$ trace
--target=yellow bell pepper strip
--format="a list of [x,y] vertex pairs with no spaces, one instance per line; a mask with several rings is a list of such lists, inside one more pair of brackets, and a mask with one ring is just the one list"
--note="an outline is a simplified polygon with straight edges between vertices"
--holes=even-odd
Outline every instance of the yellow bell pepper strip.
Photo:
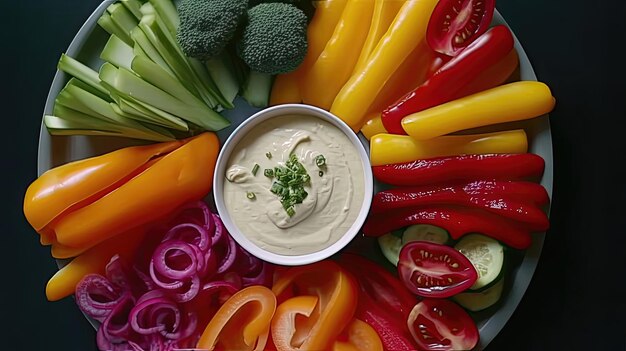
[[[355,279],[336,263],[330,260],[325,260],[313,264],[294,267],[281,274],[271,289],[276,294],[279,307],[290,298],[297,296],[317,296],[318,302],[309,317],[291,321],[295,326],[295,332],[279,332],[287,330],[273,328],[271,332],[274,345],[291,345],[291,350],[328,350],[339,335],[352,319],[356,308],[357,300],[357,287]],[[303,307],[298,310],[308,310]]]
[[376,331],[367,323],[355,318],[350,323],[338,338],[333,345],[333,351],[382,351],[384,350],[382,342]]
[[366,38],[374,7],[374,1],[348,0],[345,8],[334,32],[324,49],[315,62],[306,73],[306,84],[301,86],[302,102],[329,110],[337,94],[351,75]]
[[339,0],[327,1],[314,1],[315,11],[310,23],[307,28],[307,44],[308,44],[306,56],[300,66],[296,69],[295,73],[298,78],[298,82],[301,92],[303,86],[308,84],[306,79],[308,70],[317,60],[331,38],[347,4],[347,0]]
[[534,81],[520,81],[503,85],[481,92],[442,104],[407,116],[402,119],[402,128],[412,137],[419,140],[424,140],[463,130],[490,125],[523,120],[541,116],[551,111],[554,107],[555,101],[548,86],[543,83]]
[[381,118],[381,113],[383,109],[392,104],[407,93],[413,90],[426,80],[429,68],[436,57],[435,52],[427,46],[427,42],[423,41],[410,54],[387,81],[382,89],[376,97],[370,108],[370,113],[368,113],[361,131],[365,137],[369,140],[373,135],[381,133],[388,133],[383,124]]
[[409,55],[417,45],[424,40],[427,25],[431,14],[438,0],[411,0],[404,3],[393,22],[372,53],[365,66],[358,72],[354,72],[351,77],[339,92],[333,103],[330,111],[339,117],[345,122],[356,132],[360,130],[371,104],[382,88],[387,80],[398,67]]
[[489,133],[462,135],[455,135],[443,136],[427,140],[418,140],[408,136],[393,134],[376,134],[370,141],[370,157],[372,166],[378,166],[436,157],[461,155],[466,154],[492,154],[509,153],[514,154],[527,152],[528,146],[527,135],[523,129],[516,129]]
[[384,35],[393,21],[403,4],[405,0],[373,0],[375,1],[373,13],[371,22],[367,36],[359,57],[355,66],[354,71],[357,72],[361,70],[365,65],[370,56],[371,53]]
[[300,88],[298,82],[298,75],[296,71],[277,75],[273,84],[270,96],[269,105],[273,106],[281,104],[296,103],[300,103],[302,100],[300,92]]
[[276,297],[270,289],[260,285],[253,285],[240,290],[228,299],[217,311],[204,330],[195,348],[206,350],[212,350],[216,348],[222,350],[236,350],[241,351],[264,350],[268,339],[269,327],[276,310]]
[[25,194],[23,209],[27,220],[36,231],[40,231],[53,220],[72,208],[94,197],[102,196],[106,191],[125,179],[136,174],[138,170],[151,159],[180,147],[183,143],[182,140],[143,146],[128,147],[102,155],[68,163],[45,172],[30,185]]
[[382,133],[388,133],[383,124],[381,118],[380,112],[374,112],[376,113],[371,113],[368,117],[366,122],[361,129],[361,133],[364,135],[367,140],[370,140],[374,135]]
[[59,243],[66,246],[77,247],[97,244],[107,239],[136,227],[148,224],[166,216],[184,203],[200,200],[210,191],[214,169],[219,147],[219,141],[214,133],[207,132],[185,140],[183,145],[156,160],[141,173],[107,193],[106,195],[87,205],[66,214],[52,225]]
[[76,257],[54,274],[48,282],[46,288],[46,295],[49,301],[56,301],[73,294],[77,285],[83,277],[89,274],[99,274],[104,275],[106,266],[113,256],[118,255],[124,260],[131,261],[146,235],[146,231],[142,229],[139,229],[118,235],[93,247]]

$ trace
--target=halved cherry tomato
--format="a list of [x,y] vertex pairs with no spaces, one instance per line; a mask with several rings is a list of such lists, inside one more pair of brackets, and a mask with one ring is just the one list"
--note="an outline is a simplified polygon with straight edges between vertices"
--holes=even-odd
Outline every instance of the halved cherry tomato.
[[398,263],[398,271],[401,278],[410,291],[423,297],[446,298],[454,295],[472,286],[479,276],[473,265],[463,254],[451,247],[444,245],[420,241],[415,241],[405,245],[400,252],[400,259]]
[[429,45],[433,50],[449,56],[455,56],[470,43],[488,29],[492,19],[495,7],[495,0],[440,0],[431,15],[428,25],[426,38]]
[[407,321],[408,327],[415,341],[418,345],[420,350],[470,350],[474,348],[478,342],[479,338],[478,330],[475,323],[465,310],[451,301],[446,299],[425,299],[415,305],[411,312]]

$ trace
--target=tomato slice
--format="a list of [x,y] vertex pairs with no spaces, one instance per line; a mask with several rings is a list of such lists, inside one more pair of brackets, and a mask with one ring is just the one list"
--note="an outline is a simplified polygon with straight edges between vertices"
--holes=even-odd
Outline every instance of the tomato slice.
[[405,245],[400,252],[400,259],[398,263],[398,272],[402,280],[409,290],[416,294],[424,297],[447,298],[465,290],[473,285],[479,276],[473,265],[463,254],[451,247],[439,244],[421,241],[414,241]]
[[450,56],[455,56],[464,48],[488,29],[492,20],[495,7],[495,0],[440,0],[433,11],[428,24],[426,37],[428,45],[435,51]]
[[412,335],[420,350],[471,350],[477,345],[479,338],[479,333],[475,323],[465,310],[450,300],[442,299],[425,299],[415,305],[411,312],[407,321],[408,327]]

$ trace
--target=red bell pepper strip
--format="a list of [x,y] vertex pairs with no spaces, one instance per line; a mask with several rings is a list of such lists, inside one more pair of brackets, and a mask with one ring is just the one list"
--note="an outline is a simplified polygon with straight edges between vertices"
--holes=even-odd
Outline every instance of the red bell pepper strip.
[[469,45],[459,54],[446,63],[437,71],[427,81],[392,105],[382,111],[382,121],[387,131],[396,134],[406,134],[401,124],[402,118],[410,114],[453,100],[459,90],[477,78],[483,72],[500,61],[512,50],[514,42],[510,31],[505,25],[498,25],[484,33]]
[[454,100],[486,90],[487,90],[505,83],[509,80],[519,65],[519,57],[516,49],[514,47],[504,58],[494,65],[488,68],[471,82],[459,90],[453,99]]
[[428,224],[444,228],[455,241],[467,233],[480,233],[500,241],[509,246],[516,249],[525,249],[529,247],[532,241],[530,231],[517,223],[501,216],[496,215],[484,210],[464,207],[445,206],[444,205],[415,208],[406,208],[371,216],[366,221],[363,228],[363,233],[368,236],[380,236],[395,230],[414,224]]
[[528,180],[540,178],[544,171],[545,163],[542,157],[531,153],[521,154],[498,154],[464,155],[416,160],[416,161],[378,166],[373,166],[373,173],[377,180],[391,185],[404,186],[415,186],[428,184],[443,183],[454,181],[464,181],[480,179]]
[[[494,182],[479,182],[451,185],[429,185],[417,187],[391,189],[379,192],[374,196],[370,213],[374,215],[403,208],[432,205],[455,205],[480,208],[524,224],[529,230],[544,231],[549,227],[549,221],[547,215],[528,198],[517,198],[508,194],[506,190],[501,191],[506,185]],[[519,194],[525,189],[533,188],[527,185],[533,184],[537,187],[530,191],[537,191],[542,198],[545,191],[541,185],[526,182],[517,192]],[[517,183],[509,181],[506,186],[514,188]]]
[[375,329],[367,323],[361,320],[354,318],[348,325],[334,343],[332,351],[383,351],[383,345],[379,336]]
[[357,254],[344,252],[338,258],[339,264],[358,279],[359,285],[358,303],[355,317],[364,321],[374,328],[380,337],[385,350],[404,351],[415,350],[417,346],[413,343],[411,334],[406,325],[407,318],[414,305],[419,301],[417,297],[411,293],[397,276],[371,260]]

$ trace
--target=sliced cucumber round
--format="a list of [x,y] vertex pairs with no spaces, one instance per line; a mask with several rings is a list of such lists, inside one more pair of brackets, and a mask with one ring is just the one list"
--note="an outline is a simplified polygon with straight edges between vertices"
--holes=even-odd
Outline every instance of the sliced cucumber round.
[[476,312],[486,309],[498,302],[502,294],[504,283],[503,285],[504,279],[502,278],[489,288],[479,292],[463,292],[452,297],[452,299],[468,310]]
[[380,249],[386,259],[394,265],[397,266],[399,259],[399,254],[402,247],[402,241],[400,237],[392,233],[388,233],[377,238]]
[[465,255],[471,261],[478,273],[478,279],[469,290],[476,290],[490,286],[493,283],[499,278],[504,266],[504,246],[497,241],[489,237],[476,233],[464,235],[454,247]]
[[441,244],[447,244],[450,239],[448,232],[444,229],[436,226],[424,224],[415,224],[417,225],[412,225],[406,228],[402,236],[402,243],[403,245],[409,242],[414,241],[426,241]]

